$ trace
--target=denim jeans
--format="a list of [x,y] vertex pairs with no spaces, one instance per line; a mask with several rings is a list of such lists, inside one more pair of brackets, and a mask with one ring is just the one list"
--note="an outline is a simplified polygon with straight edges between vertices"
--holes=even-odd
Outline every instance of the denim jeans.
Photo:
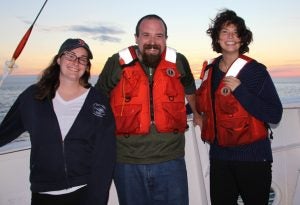
[[176,159],[165,162],[153,164],[129,164],[117,163],[115,172],[114,181],[118,195],[120,205],[188,205],[188,188],[186,167],[184,158]]

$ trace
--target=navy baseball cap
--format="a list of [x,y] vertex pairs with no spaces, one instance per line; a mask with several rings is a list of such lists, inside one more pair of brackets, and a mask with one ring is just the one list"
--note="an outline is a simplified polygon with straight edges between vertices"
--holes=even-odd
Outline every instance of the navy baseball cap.
[[58,54],[60,54],[66,51],[70,51],[77,48],[81,47],[86,49],[88,53],[88,57],[89,59],[93,59],[93,56],[91,51],[88,45],[81,39],[73,39],[69,38],[71,39],[67,39],[61,46],[58,52]]

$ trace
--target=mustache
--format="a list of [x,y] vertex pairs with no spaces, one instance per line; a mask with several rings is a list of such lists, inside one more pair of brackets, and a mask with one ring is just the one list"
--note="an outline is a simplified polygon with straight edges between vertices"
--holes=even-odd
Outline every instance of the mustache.
[[144,49],[160,49],[160,46],[155,44],[145,44],[144,47]]

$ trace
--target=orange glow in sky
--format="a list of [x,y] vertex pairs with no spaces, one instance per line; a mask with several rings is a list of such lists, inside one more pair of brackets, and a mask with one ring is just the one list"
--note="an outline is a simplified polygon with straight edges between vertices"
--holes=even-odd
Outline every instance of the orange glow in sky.
[[[159,15],[164,19],[168,27],[168,39],[167,44],[186,56],[197,79],[204,60],[219,56],[211,50],[210,39],[206,34],[210,20],[214,18],[219,10],[225,8],[232,9],[245,20],[247,26],[253,32],[254,40],[250,47],[249,56],[266,65],[272,76],[279,77],[300,76],[300,59],[299,55],[300,39],[299,15],[300,1],[296,0],[290,0],[275,2],[271,7],[269,1],[252,0],[250,4],[245,5],[244,1],[231,1],[225,0],[211,1],[193,0],[177,2],[170,11],[170,1],[153,0],[149,1],[141,0],[134,3],[134,7],[126,1],[113,0],[109,1],[88,0],[83,3],[71,3],[67,1],[51,0],[46,5],[35,25],[27,43],[16,63],[19,67],[13,71],[11,75],[36,75],[46,68],[58,50],[62,42],[68,38],[82,38],[89,44],[94,56],[91,73],[97,76],[103,67],[107,58],[125,47],[135,44],[134,36],[136,23],[142,16],[152,13]],[[2,2],[0,9],[1,26],[0,51],[0,65],[10,59],[17,45],[33,21],[45,0],[11,0]]]

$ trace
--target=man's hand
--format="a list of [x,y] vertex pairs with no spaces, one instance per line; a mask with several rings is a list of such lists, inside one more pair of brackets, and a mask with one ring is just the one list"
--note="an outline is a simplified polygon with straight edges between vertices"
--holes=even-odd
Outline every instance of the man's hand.
[[203,119],[202,116],[197,112],[195,113],[193,113],[193,122],[194,126],[197,126],[197,124],[200,128],[201,130],[202,128]]

